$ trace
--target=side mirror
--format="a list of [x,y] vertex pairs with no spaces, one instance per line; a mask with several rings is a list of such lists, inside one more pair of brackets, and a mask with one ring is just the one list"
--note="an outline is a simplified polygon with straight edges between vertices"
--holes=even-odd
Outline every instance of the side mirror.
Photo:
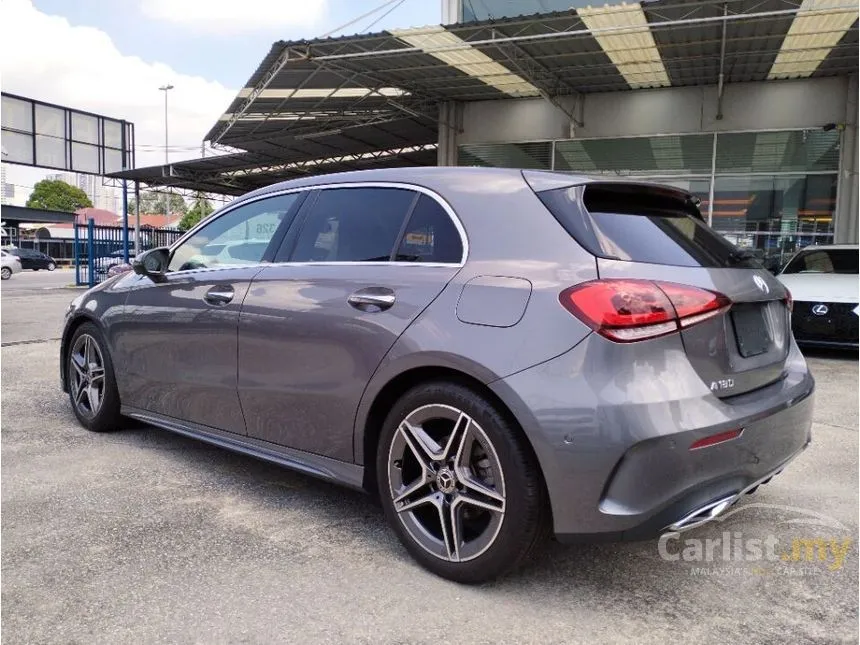
[[137,274],[146,276],[156,282],[160,282],[164,281],[170,259],[168,249],[165,247],[150,250],[143,253],[133,260],[132,265],[133,271]]

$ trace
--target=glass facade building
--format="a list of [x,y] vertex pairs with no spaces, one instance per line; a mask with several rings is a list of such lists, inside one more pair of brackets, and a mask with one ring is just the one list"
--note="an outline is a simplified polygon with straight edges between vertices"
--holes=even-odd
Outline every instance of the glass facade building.
[[777,131],[712,133],[461,145],[458,150],[458,165],[531,168],[652,180],[686,189],[701,199],[700,209],[713,227],[739,246],[759,249],[770,266],[775,267],[798,248],[813,243],[833,242],[833,223],[837,195],[840,130],[807,129]]
[[585,7],[592,3],[582,0],[462,0],[460,10],[460,22],[480,21],[490,19],[564,11],[574,8]]

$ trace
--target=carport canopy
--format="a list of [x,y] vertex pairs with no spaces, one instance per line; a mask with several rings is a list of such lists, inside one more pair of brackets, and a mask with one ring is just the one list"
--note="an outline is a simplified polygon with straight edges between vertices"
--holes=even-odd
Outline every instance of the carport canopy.
[[720,91],[728,83],[855,74],[858,66],[858,11],[856,3],[845,0],[656,0],[486,21],[393,30],[338,38],[277,42],[205,138],[213,144],[240,151],[225,155],[116,173],[111,176],[150,184],[235,195],[291,177],[365,168],[434,164],[441,103],[542,96],[578,122],[577,100],[558,101],[560,97],[580,97],[589,93],[676,86],[717,85]]

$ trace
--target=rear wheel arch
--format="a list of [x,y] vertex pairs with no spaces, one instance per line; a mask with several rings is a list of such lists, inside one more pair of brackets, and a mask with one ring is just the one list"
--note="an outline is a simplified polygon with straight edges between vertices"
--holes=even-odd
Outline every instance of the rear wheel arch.
[[372,495],[377,493],[376,457],[380,435],[388,413],[396,401],[413,387],[422,383],[445,381],[463,386],[484,398],[504,416],[516,430],[523,445],[529,449],[538,469],[545,490],[546,482],[534,447],[516,416],[510,408],[497,394],[478,378],[463,371],[448,367],[436,366],[423,366],[410,369],[400,373],[389,380],[376,395],[364,420],[362,441],[363,451],[361,458],[364,467],[363,488]]

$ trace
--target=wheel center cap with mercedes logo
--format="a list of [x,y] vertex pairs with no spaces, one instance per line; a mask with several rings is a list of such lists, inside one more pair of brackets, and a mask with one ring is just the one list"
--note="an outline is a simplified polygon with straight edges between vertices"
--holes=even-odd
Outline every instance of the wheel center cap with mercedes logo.
[[455,490],[456,480],[450,469],[446,468],[442,468],[436,475],[436,483],[439,490],[444,493],[450,493]]

